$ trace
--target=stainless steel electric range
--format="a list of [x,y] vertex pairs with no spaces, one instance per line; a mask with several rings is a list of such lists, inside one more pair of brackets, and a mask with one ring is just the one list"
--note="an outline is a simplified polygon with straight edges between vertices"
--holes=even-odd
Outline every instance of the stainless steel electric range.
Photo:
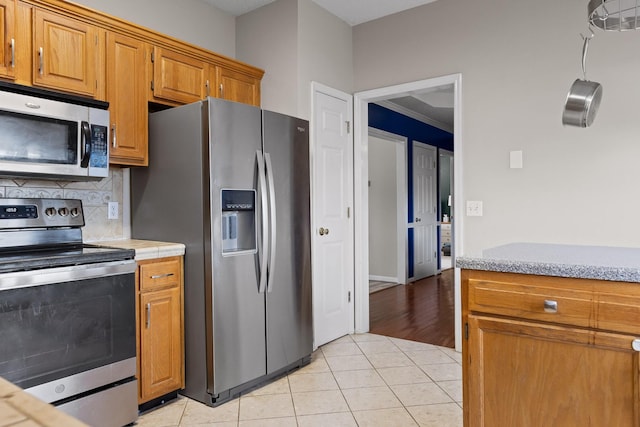
[[0,199],[0,375],[30,393],[94,427],[117,427],[133,423],[138,415],[136,370],[135,271],[134,251],[82,244],[84,218],[81,201],[69,199]]

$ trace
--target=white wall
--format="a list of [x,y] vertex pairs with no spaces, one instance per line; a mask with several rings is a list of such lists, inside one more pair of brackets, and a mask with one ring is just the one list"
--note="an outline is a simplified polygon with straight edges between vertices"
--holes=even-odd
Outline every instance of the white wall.
[[[597,31],[589,50],[588,76],[604,85],[603,103],[592,127],[585,129],[562,127],[561,120],[563,105],[570,85],[580,74],[581,40],[578,33],[587,31],[585,0],[538,0],[535,4],[505,0],[447,0],[440,1],[355,27],[353,36],[355,90],[359,91],[461,72],[462,88],[463,191],[466,200],[484,201],[484,217],[465,217],[464,242],[465,255],[478,255],[483,248],[516,241],[631,246],[640,246],[640,227],[636,218],[640,207],[640,166],[640,124],[637,100],[640,95],[640,54],[637,49],[640,32],[614,33]],[[524,152],[524,169],[509,169],[509,153],[512,149]]]
[[224,12],[199,0],[111,0],[107,1],[95,0],[74,0],[75,3],[81,4],[142,26],[196,45],[226,56],[235,57],[235,17]]
[[397,225],[397,198],[396,143],[375,137],[369,136],[369,231],[369,276],[396,278],[397,274],[397,250],[398,246]]
[[315,81],[347,93],[353,93],[352,28],[346,23],[319,6],[311,0],[299,0],[299,19],[298,24],[299,44],[298,61],[299,65],[298,110],[299,117],[308,119],[310,114],[311,100],[310,83]]
[[310,83],[315,81],[349,93],[353,91],[352,32],[350,26],[318,6],[310,0],[278,0],[270,4],[238,17],[236,24],[236,50],[238,59],[264,69],[266,73],[261,85],[262,97],[262,108],[307,119],[310,113]]
[[238,17],[236,23],[237,32],[236,37],[236,48],[239,60],[249,63],[265,70],[261,86],[261,105],[265,109],[295,116],[298,110],[296,93],[298,89],[298,38],[297,33],[298,11],[297,0],[279,0],[265,6]]

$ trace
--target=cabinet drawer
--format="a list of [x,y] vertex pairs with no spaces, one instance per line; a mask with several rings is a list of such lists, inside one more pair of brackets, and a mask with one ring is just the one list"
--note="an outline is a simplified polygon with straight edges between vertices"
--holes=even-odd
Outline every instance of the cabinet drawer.
[[151,290],[161,288],[179,286],[180,280],[181,270],[180,258],[170,258],[172,259],[160,260],[154,260],[153,262],[146,264],[140,264],[139,268],[140,278],[140,290],[143,291]]
[[605,330],[618,331],[640,335],[640,284],[620,283],[616,283],[608,286],[597,296],[597,328]]
[[[570,288],[562,289],[546,286],[539,286],[532,284],[523,284],[505,281],[469,279],[469,308],[470,312],[486,313],[549,322],[586,327],[594,326],[595,320],[595,310],[591,291]],[[553,311],[550,306],[554,305],[558,308]]]

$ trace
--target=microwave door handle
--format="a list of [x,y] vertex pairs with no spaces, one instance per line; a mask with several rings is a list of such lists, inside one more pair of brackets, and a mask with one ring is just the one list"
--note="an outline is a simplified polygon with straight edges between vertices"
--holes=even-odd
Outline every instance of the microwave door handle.
[[82,150],[82,157],[80,165],[83,168],[88,168],[89,162],[91,155],[91,133],[89,123],[85,121],[82,121],[81,124],[82,142],[81,140]]

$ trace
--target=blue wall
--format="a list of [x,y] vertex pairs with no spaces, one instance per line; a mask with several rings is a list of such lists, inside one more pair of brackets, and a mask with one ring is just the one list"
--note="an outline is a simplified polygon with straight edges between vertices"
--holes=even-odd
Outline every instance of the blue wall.
[[[407,153],[408,163],[407,168],[408,178],[413,177],[413,163],[411,160],[413,157],[413,141],[416,141],[440,148],[448,150],[453,152],[453,134],[429,125],[409,117],[372,103],[369,103],[368,109],[369,119],[369,126],[378,129],[398,135],[404,136],[408,138]],[[408,270],[409,277],[413,277],[413,229],[408,229]],[[408,179],[408,221],[413,223],[413,184],[411,179]]]

